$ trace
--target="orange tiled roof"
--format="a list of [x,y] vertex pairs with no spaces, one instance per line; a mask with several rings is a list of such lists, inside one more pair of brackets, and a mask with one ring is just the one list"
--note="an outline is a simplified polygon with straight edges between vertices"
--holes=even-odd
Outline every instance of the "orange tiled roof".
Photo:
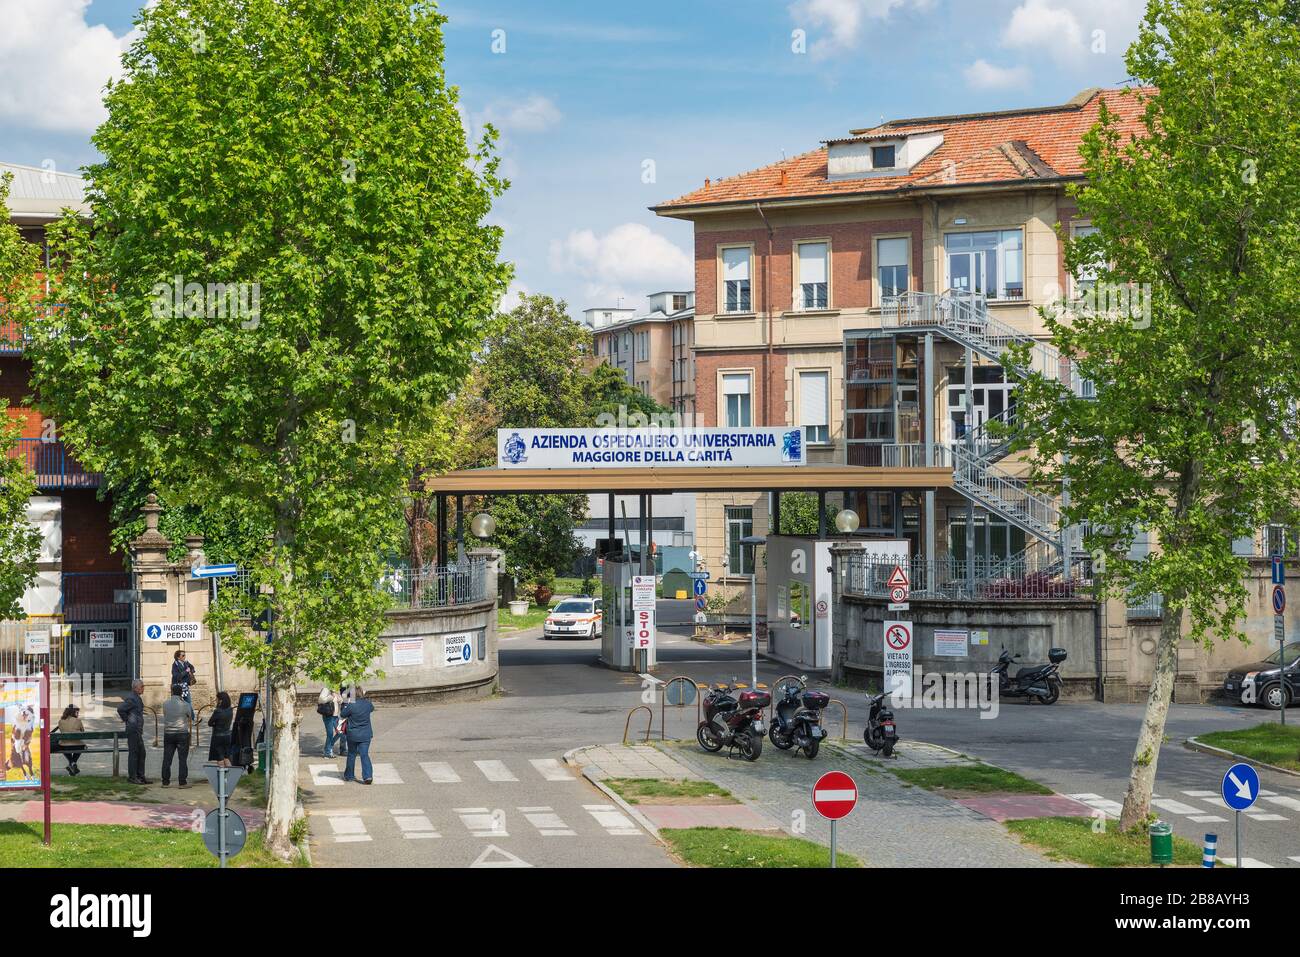
[[840,143],[942,131],[943,143],[910,170],[897,175],[827,180],[827,146],[745,173],[717,181],[652,208],[666,213],[685,207],[807,197],[885,193],[933,187],[1071,178],[1083,174],[1079,148],[1083,135],[1096,123],[1101,101],[1119,117],[1121,132],[1140,136],[1147,88],[1088,90],[1064,105],[990,113],[891,121],[868,129],[854,130],[852,136],[827,143]]

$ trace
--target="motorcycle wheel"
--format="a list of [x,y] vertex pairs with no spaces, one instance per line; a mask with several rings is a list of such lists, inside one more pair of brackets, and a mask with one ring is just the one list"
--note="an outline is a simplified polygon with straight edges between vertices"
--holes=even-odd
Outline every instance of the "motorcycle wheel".
[[769,731],[769,739],[774,746],[782,750],[788,750],[793,746],[793,742],[790,737],[781,735],[776,724],[773,724]]
[[1048,694],[1044,696],[1039,696],[1038,700],[1047,705],[1053,704],[1059,699],[1060,693],[1060,684],[1055,681],[1048,681]]
[[893,754],[895,743],[893,742],[886,742],[880,750],[884,757],[889,757]]
[[697,741],[704,750],[713,753],[720,751],[723,746],[723,742],[715,727],[708,721],[702,721],[697,728]]
[[820,743],[817,739],[813,739],[802,749],[807,758],[811,760],[816,758],[819,751]]
[[746,731],[736,735],[736,743],[743,757],[747,760],[752,762],[757,760],[762,753],[763,737],[751,731]]
[[877,739],[873,739],[869,728],[864,731],[864,742],[874,751],[879,752],[881,749],[881,742]]

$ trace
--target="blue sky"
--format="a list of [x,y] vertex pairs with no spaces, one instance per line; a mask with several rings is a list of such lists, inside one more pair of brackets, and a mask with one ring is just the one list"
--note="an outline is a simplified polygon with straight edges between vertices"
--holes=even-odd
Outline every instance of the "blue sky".
[[[574,314],[591,305],[640,304],[649,291],[691,287],[690,225],[653,216],[646,207],[716,179],[815,148],[820,140],[889,118],[1059,103],[1088,86],[1121,84],[1127,76],[1121,55],[1136,31],[1143,0],[660,0],[654,3],[575,0],[445,0],[448,76],[461,90],[464,118],[472,135],[489,121],[502,132],[503,169],[513,184],[492,215],[506,230],[505,255],[516,264],[516,291],[545,292],[567,300]],[[0,160],[71,170],[95,158],[88,137],[98,119],[97,91],[112,70],[142,0],[0,0]]]

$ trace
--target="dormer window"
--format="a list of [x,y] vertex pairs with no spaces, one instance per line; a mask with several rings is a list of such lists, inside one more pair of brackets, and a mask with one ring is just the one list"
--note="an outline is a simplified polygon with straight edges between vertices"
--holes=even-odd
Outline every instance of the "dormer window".
[[872,169],[891,169],[895,167],[895,156],[896,146],[893,144],[880,146],[873,146],[871,150],[872,164]]

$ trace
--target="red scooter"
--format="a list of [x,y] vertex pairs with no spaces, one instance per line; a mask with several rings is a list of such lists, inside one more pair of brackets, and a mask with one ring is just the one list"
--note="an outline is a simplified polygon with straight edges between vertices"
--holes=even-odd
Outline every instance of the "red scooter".
[[697,729],[697,741],[704,750],[717,753],[726,745],[738,750],[748,761],[756,761],[761,754],[764,734],[763,711],[772,701],[769,693],[756,689],[746,689],[735,695],[738,688],[733,677],[732,684],[714,684],[703,700],[703,719]]

